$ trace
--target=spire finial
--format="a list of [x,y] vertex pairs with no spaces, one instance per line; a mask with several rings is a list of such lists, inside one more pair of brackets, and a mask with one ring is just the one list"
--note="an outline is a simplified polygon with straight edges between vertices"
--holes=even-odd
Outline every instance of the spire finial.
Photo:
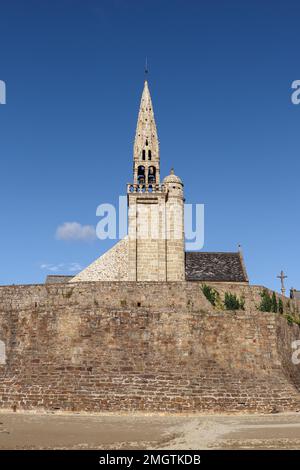
[[172,175],[174,175],[174,169],[172,166],[170,173]]
[[148,65],[148,60],[146,55],[145,62],[145,72],[144,70],[145,74],[145,79],[147,79],[147,76],[149,72]]

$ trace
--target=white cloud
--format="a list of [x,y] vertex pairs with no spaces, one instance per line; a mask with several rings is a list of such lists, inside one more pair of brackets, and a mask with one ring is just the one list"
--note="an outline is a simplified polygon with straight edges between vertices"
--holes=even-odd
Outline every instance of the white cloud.
[[77,222],[65,222],[57,228],[56,233],[56,238],[59,240],[71,240],[90,241],[96,239],[96,233],[95,228],[91,225],[82,225]]
[[45,263],[40,266],[41,269],[44,269],[52,272],[56,272],[61,270],[63,268],[64,264],[62,263],[56,265],[54,264],[49,264]]
[[45,263],[40,265],[40,268],[52,272],[64,272],[64,273],[68,272],[72,273],[76,273],[82,270],[84,268],[77,262],[69,262],[71,263],[67,263],[51,264]]
[[82,270],[83,269],[81,265],[79,263],[75,262],[71,263],[70,263],[68,267],[68,271],[73,273],[74,272],[78,272]]

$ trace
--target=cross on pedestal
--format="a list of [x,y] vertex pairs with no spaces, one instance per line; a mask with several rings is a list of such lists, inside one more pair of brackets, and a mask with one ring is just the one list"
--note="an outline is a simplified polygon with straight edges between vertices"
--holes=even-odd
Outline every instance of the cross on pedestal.
[[280,275],[276,276],[281,280],[281,292],[284,297],[286,291],[284,283],[284,279],[288,277],[288,276],[284,274],[283,270],[281,270]]

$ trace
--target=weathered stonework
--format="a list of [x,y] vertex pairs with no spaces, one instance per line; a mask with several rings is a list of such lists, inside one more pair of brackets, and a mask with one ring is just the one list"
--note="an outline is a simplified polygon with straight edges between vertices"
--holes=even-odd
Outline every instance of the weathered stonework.
[[166,281],[166,264],[165,241],[165,193],[161,190],[154,193],[140,193],[138,192],[128,193],[129,211],[128,226],[129,248],[129,262],[128,279],[131,281]]
[[[127,184],[128,214],[128,242],[117,245],[76,276],[69,282],[90,281],[105,281],[118,280],[158,282],[169,282],[190,280],[205,281],[231,281],[248,283],[248,278],[243,260],[242,253],[221,253],[185,252],[184,215],[184,199],[183,184],[180,178],[173,171],[160,182],[160,160],[159,143],[152,102],[147,81],[145,81],[139,111],[133,151],[133,177],[132,182]],[[62,281],[59,277],[48,276],[47,283]]]
[[0,287],[0,339],[5,345],[5,364],[0,364],[0,404],[3,408],[91,411],[207,412],[215,412],[292,410],[300,409],[300,369],[291,363],[292,341],[299,338],[299,328],[288,324],[280,314],[258,312],[256,306],[261,287],[232,284],[217,285],[220,292],[233,290],[246,299],[245,311],[232,312],[215,310],[202,294],[200,282],[137,283],[133,282],[87,282],[50,285]]
[[171,170],[171,174],[164,178],[163,183],[167,193],[166,202],[166,261],[166,281],[185,281],[185,246],[184,223],[184,201],[183,184],[180,178],[175,175],[173,170]]
[[129,184],[127,189],[129,212],[128,224],[129,246],[129,258],[128,281],[185,281],[185,254],[183,221],[184,217],[184,206],[183,185],[180,179],[172,172],[160,185],[160,166],[159,145],[152,103],[147,81],[145,81],[139,112],[134,148],[133,184]]
[[[49,276],[46,285],[0,287],[0,408],[84,411],[214,412],[294,410],[300,408],[300,368],[292,363],[293,341],[300,338],[299,327],[290,325],[282,315],[258,312],[262,287],[249,285],[241,253],[191,253],[185,266],[184,233],[184,205],[183,182],[172,172],[160,183],[159,145],[149,89],[146,81],[141,102],[134,147],[133,182],[127,188],[129,211],[129,235],[68,282],[60,276]],[[231,312],[211,305],[202,293],[202,280],[217,289],[223,302],[226,291],[245,299],[245,310]],[[288,307],[298,313],[299,305],[294,299]],[[187,267],[187,278],[195,282],[185,282],[185,267]],[[286,309],[288,299],[282,298]]]

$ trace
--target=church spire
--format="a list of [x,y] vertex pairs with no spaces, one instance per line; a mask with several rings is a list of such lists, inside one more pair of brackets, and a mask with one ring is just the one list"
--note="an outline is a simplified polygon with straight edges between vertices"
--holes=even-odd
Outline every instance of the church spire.
[[160,170],[159,166],[160,162],[159,153],[159,145],[153,109],[150,93],[147,80],[145,80],[140,106],[138,118],[134,146],[134,184],[158,184],[160,181]]

